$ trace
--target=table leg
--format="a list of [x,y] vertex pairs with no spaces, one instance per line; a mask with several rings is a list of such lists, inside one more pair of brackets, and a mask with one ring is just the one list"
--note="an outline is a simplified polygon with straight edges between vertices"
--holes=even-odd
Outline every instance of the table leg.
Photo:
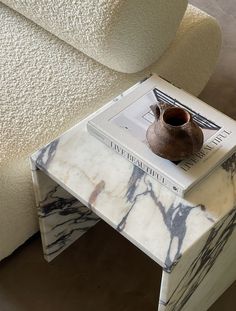
[[170,271],[163,271],[162,284],[158,311],[206,311],[225,290],[235,281],[236,275],[235,263],[236,257],[236,250],[235,246],[236,240],[236,206],[203,236],[195,245],[184,254]]
[[43,248],[45,258],[48,262],[52,260],[92,227],[100,220],[100,218],[65,190],[42,171],[37,168],[33,163],[32,165],[32,171],[34,187],[38,212],[39,222]]

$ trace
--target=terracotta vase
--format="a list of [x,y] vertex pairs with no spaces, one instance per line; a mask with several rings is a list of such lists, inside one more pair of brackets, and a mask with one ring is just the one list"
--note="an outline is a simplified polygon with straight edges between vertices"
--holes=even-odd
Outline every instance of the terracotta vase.
[[149,127],[146,134],[147,140],[152,151],[157,155],[172,161],[179,161],[185,159],[194,153],[200,150],[203,144],[203,134],[201,129],[192,119],[192,115],[184,109],[173,106],[162,102],[163,103],[156,104],[150,107],[154,114],[155,118],[155,122],[151,125]]

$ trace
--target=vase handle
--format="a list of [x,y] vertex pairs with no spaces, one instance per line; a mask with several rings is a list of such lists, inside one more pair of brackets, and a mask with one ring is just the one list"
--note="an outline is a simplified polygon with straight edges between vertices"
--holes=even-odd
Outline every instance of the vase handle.
[[156,104],[154,104],[150,106],[150,108],[152,111],[156,120],[157,122],[160,116],[161,111],[160,110],[159,106]]
[[165,113],[164,112],[166,109],[174,107],[174,106],[170,104],[163,101],[159,101],[158,104],[157,104],[161,113]]

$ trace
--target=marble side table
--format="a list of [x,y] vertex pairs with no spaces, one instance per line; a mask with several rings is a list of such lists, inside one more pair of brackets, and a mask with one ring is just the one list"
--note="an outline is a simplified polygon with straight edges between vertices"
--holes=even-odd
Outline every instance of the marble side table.
[[87,118],[55,140],[35,153],[31,158],[33,180],[38,209],[38,213],[44,253],[46,260],[50,261],[58,255],[90,228],[96,224],[101,218],[155,261],[162,269],[161,289],[159,295],[159,311],[206,310],[233,282],[236,277],[236,153],[184,199],[177,196],[165,188],[138,168],[134,166],[88,134],[86,127]]

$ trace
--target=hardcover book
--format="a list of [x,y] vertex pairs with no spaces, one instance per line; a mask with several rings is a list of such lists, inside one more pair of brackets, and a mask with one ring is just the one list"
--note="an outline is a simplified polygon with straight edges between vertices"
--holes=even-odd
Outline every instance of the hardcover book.
[[[141,169],[178,195],[183,196],[190,191],[193,187],[207,176],[218,166],[236,151],[236,122],[232,119],[183,90],[178,88],[155,74],[137,84],[125,92],[108,104],[108,108],[98,114],[88,122],[87,128],[90,133],[113,150]],[[204,141],[203,146],[200,151],[195,153],[187,159],[177,162],[173,162],[165,159],[153,153],[148,144],[146,138],[146,132],[148,128],[154,121],[154,115],[149,106],[159,102],[165,102],[176,107],[183,108],[191,114],[194,121],[201,127],[204,137]]]

